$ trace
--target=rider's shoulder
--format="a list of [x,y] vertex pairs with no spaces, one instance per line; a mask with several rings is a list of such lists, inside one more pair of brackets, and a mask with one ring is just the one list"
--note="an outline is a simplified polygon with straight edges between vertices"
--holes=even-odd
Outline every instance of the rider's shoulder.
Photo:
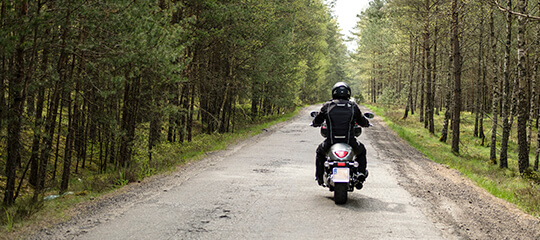
[[357,104],[353,101],[348,100],[344,99],[332,99],[328,101],[324,104],[348,104],[346,105],[350,107],[353,106],[357,106]]
[[333,103],[333,99],[329,99],[331,100],[327,100],[327,101],[323,103],[323,106],[327,106]]

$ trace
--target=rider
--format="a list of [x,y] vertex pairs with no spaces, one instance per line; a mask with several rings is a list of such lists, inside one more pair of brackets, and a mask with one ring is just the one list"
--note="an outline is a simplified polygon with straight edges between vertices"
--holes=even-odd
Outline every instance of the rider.
[[366,150],[364,145],[356,140],[354,133],[354,125],[357,124],[363,127],[370,127],[368,119],[364,117],[357,104],[349,100],[351,93],[350,87],[345,82],[337,82],[332,89],[332,100],[327,101],[322,107],[319,113],[313,121],[312,125],[316,127],[320,126],[326,120],[329,129],[327,137],[318,147],[316,151],[316,179],[319,185],[323,185],[323,171],[326,154],[330,148],[335,143],[348,143],[356,154],[356,160],[359,164],[358,171],[359,181],[355,188],[361,189],[364,181],[368,174],[366,167],[367,163],[366,156]]

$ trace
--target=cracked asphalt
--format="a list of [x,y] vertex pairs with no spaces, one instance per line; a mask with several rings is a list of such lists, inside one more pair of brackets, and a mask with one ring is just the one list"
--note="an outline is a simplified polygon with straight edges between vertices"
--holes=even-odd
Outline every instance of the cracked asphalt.
[[359,139],[366,146],[370,175],[362,190],[349,193],[349,201],[343,205],[333,204],[333,193],[317,185],[314,179],[315,148],[323,140],[318,129],[309,126],[311,110],[317,110],[319,106],[312,106],[302,110],[298,116],[287,122],[279,124],[256,136],[232,146],[226,150],[210,153],[202,160],[188,164],[172,174],[157,176],[139,183],[134,183],[115,193],[82,205],[71,220],[51,228],[43,229],[29,239],[391,239],[540,239],[540,221],[493,197],[477,187],[455,171],[430,161],[399,139],[387,129],[378,117],[372,120],[374,127],[365,129]]

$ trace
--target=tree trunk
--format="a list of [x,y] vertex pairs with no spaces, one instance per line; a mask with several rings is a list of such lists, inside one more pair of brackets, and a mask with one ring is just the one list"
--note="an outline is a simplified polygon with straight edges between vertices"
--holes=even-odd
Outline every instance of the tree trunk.
[[[503,84],[502,116],[503,130],[501,142],[500,159],[499,164],[500,168],[508,168],[508,144],[511,126],[509,120],[511,100],[510,81],[510,71],[509,67],[510,61],[510,55],[512,35],[512,26],[513,18],[512,14],[508,13],[506,15],[506,29],[507,33],[506,36],[505,51],[503,71],[503,77],[504,75]],[[508,0],[508,6],[511,10],[512,6],[512,0]]]
[[[4,203],[7,207],[13,204],[15,199],[14,197],[17,168],[21,160],[21,131],[23,114],[24,94],[23,94],[25,74],[24,67],[24,49],[25,35],[21,36],[18,44],[15,49],[14,74],[9,80],[9,101],[7,137],[7,156],[5,168],[6,182],[4,196]],[[21,18],[26,14],[27,2],[22,1],[17,9]]]
[[449,123],[450,120],[452,116],[452,91],[450,91],[452,79],[452,73],[451,69],[453,66],[453,55],[449,53],[448,70],[447,79],[445,88],[446,92],[445,103],[445,109],[444,120],[440,138],[439,139],[440,142],[444,142],[446,143],[448,135]]
[[66,91],[65,98],[66,104],[68,108],[68,131],[65,142],[64,157],[63,169],[62,174],[60,189],[61,194],[67,191],[69,185],[69,181],[71,168],[73,147],[74,137],[75,133],[75,127],[76,117],[73,113],[73,109],[77,107],[76,100],[74,105],[72,109],[71,93]]
[[[420,88],[419,85],[420,80],[418,79],[422,78],[420,76],[421,70],[417,70],[416,75],[415,88],[414,97],[414,101],[412,105],[411,114],[413,114],[414,110],[415,112],[417,107],[418,101],[418,93]],[[422,64],[418,64],[420,67],[417,69],[423,68],[423,66]]]
[[[517,123],[518,145],[518,161],[519,171],[522,175],[526,171],[529,166],[529,145],[527,137],[527,125],[529,118],[529,88],[529,79],[525,64],[526,51],[525,47],[525,35],[527,18],[520,15],[518,18],[518,34],[517,38],[518,46],[518,59],[517,63],[518,67],[518,94],[518,119]],[[527,4],[527,0],[518,0],[518,11],[522,13],[526,13]]]
[[429,130],[430,133],[434,134],[434,125],[433,121],[434,115],[434,105],[433,98],[434,94],[433,89],[432,70],[431,47],[431,42],[429,29],[430,23],[429,19],[430,9],[430,0],[426,0],[426,5],[427,15],[425,27],[424,32],[424,36],[425,62],[426,66],[425,71],[426,71],[425,76],[425,117],[424,121],[425,121],[424,127]]
[[[430,120],[430,124],[429,129],[433,129],[432,134],[435,134],[435,124],[433,114],[439,115],[441,105],[437,103],[436,98],[438,91],[440,95],[440,83],[438,83],[439,75],[438,69],[437,58],[439,53],[438,49],[439,39],[439,25],[437,19],[435,22],[434,36],[433,57],[433,63],[431,73],[432,71],[432,92],[431,97],[432,107],[433,111]],[[435,12],[439,12],[439,8],[437,4]]]
[[[533,85],[532,83],[533,89],[537,92],[532,92],[532,96],[535,98],[530,100],[535,102],[536,104],[534,108],[536,116],[537,139],[536,146],[535,156],[533,169],[537,171],[539,170],[540,148],[540,131],[539,127],[540,115],[540,96],[538,96],[540,89],[540,24],[536,24],[536,41],[535,62],[534,66]],[[538,8],[540,11],[540,4]]]
[[37,182],[38,171],[39,161],[39,153],[41,138],[41,127],[43,122],[42,117],[44,101],[44,97],[45,89],[39,89],[36,104],[35,120],[34,129],[34,133],[32,145],[32,153],[30,158],[31,168],[29,179],[29,183],[33,186],[36,186]]
[[[36,107],[34,133],[34,137],[32,147],[32,154],[30,160],[31,164],[30,169],[29,182],[32,186],[36,186],[38,182],[39,160],[39,154],[41,138],[41,130],[43,123],[43,110],[45,99],[45,92],[46,90],[42,83],[38,88],[38,95],[36,103]],[[48,71],[49,47],[50,46],[46,45],[43,50],[42,55],[42,62],[41,69],[44,75],[42,79],[46,79],[48,76]],[[49,31],[48,28],[45,32],[45,36],[48,36]]]
[[178,140],[181,144],[185,141],[187,130],[187,121],[190,104],[190,90],[189,85],[184,85],[182,89],[182,91],[180,99],[180,103],[181,115],[179,115],[179,119],[177,119],[179,127],[178,128]]
[[492,112],[492,126],[491,130],[492,134],[491,136],[490,151],[490,161],[495,165],[497,161],[496,148],[497,150],[497,136],[498,122],[500,103],[501,96],[499,86],[500,84],[498,79],[497,62],[497,39],[495,39],[494,16],[493,17],[494,10],[492,9],[490,13],[490,24],[489,22],[490,30],[491,56],[492,63],[493,67],[493,89]]
[[191,142],[193,137],[193,121],[195,98],[195,84],[190,84],[190,96],[189,115],[187,121],[187,138],[188,142]]
[[152,160],[152,157],[153,149],[161,140],[162,117],[161,110],[160,112],[161,106],[161,98],[162,94],[157,93],[153,102],[153,109],[151,113],[152,114],[150,122],[149,135],[148,147],[149,157],[149,162],[153,161]]
[[[66,103],[65,97],[60,97],[59,104],[59,110],[60,108],[58,119],[58,128],[56,138],[55,154],[55,158],[52,173],[52,181],[55,182],[56,178],[57,170],[57,166],[59,161],[60,155],[59,153],[60,149],[60,141],[62,136],[63,130],[62,126],[63,118],[63,112],[64,106]],[[63,91],[66,86],[62,86],[61,92],[62,91]]]
[[[480,119],[483,112],[483,94],[482,73],[482,67],[483,41],[478,41],[477,69],[477,81],[475,81],[476,92],[475,95],[475,122],[473,134],[474,137],[480,137],[479,130],[481,124]],[[479,29],[480,33],[480,39],[483,39],[483,29],[484,21],[483,23],[483,16],[480,20],[480,25]]]
[[141,76],[136,76],[131,78],[127,76],[126,77],[125,89],[124,96],[122,114],[121,130],[122,134],[120,142],[120,146],[118,154],[118,166],[124,168],[130,167],[130,163],[132,154],[133,142],[135,139],[135,129],[136,127],[138,110],[140,98],[140,94]]
[[453,104],[452,127],[452,151],[457,154],[459,154],[460,123],[461,109],[461,70],[462,64],[460,44],[459,37],[460,33],[459,24],[459,11],[458,7],[460,4],[460,0],[452,0],[452,41],[453,61],[454,65],[453,72],[454,81]]
[[[481,103],[481,110],[479,122],[479,137],[481,140],[481,146],[484,146],[486,137],[484,131],[484,120],[485,112],[487,112],[488,87],[487,80],[487,66],[485,56],[483,57],[482,66],[482,71],[481,96],[482,94]],[[485,53],[482,50],[483,54]]]
[[[7,119],[7,113],[8,107],[6,101],[6,97],[7,95],[5,85],[4,83],[8,81],[9,76],[8,71],[8,57],[6,52],[2,51],[0,57],[1,57],[0,74],[0,124],[4,125],[4,124]],[[6,1],[2,0],[0,11],[0,25],[5,26],[6,24],[4,21],[6,17],[7,12]]]
[[413,93],[413,78],[415,62],[414,61],[416,48],[414,46],[413,37],[411,34],[410,38],[409,61],[409,72],[408,76],[409,80],[409,87],[408,91],[406,107],[404,115],[402,119],[407,119],[410,108],[412,111],[412,107],[413,99],[412,101]]
[[424,41],[422,45],[422,49],[421,68],[421,76],[419,80],[420,82],[420,89],[419,87],[420,93],[420,106],[419,104],[420,112],[419,121],[423,123],[424,123],[425,119],[425,95],[426,91],[425,87],[426,73],[426,64],[425,66],[426,60],[426,52],[427,54],[426,47],[427,49],[426,43],[426,39],[424,39]]

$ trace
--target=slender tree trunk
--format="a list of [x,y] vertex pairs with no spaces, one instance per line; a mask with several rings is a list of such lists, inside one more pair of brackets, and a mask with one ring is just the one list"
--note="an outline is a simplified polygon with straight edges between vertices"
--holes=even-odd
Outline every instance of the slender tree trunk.
[[497,39],[495,39],[494,16],[493,17],[494,11],[493,8],[490,13],[490,24],[489,22],[490,30],[491,56],[492,63],[493,69],[493,89],[492,112],[492,126],[491,130],[492,134],[491,136],[490,151],[490,161],[496,165],[497,159],[496,151],[497,147],[497,137],[498,121],[500,105],[500,95],[501,97],[499,86],[500,85],[498,77],[497,52]]
[[44,97],[45,89],[42,88],[38,90],[38,94],[36,104],[34,132],[32,147],[32,154],[29,161],[30,161],[31,165],[30,171],[29,182],[31,185],[36,186],[37,182],[38,173],[39,159],[39,154],[41,138],[41,127],[43,122],[42,117],[44,101]]
[[[518,119],[517,123],[518,145],[518,161],[519,171],[522,175],[526,171],[529,166],[529,145],[527,137],[527,123],[529,119],[529,88],[528,90],[529,82],[528,75],[525,64],[526,51],[525,46],[526,17],[522,16],[518,16],[518,34],[517,38],[518,46],[518,59],[517,63],[518,67],[518,95]],[[518,11],[522,13],[526,13],[527,4],[527,0],[518,0]]]
[[414,64],[415,49],[413,40],[413,36],[411,34],[410,38],[409,61],[409,72],[408,76],[409,80],[409,84],[406,107],[404,115],[402,119],[407,119],[410,108],[412,111],[412,107],[413,99],[412,101],[413,93],[413,78],[414,70],[415,62]]
[[153,104],[155,110],[153,110],[151,114],[152,114],[150,122],[149,135],[148,147],[149,157],[149,162],[153,161],[152,160],[152,157],[153,149],[161,140],[162,117],[161,110],[160,112],[161,106],[161,100],[160,96],[162,96],[162,94],[157,93]]
[[[371,90],[372,102],[375,103],[377,102],[377,84],[374,78],[372,77],[370,78],[371,86]],[[268,100],[268,96],[266,96],[270,93],[267,93],[265,97],[266,100],[265,101],[266,106],[269,106]],[[375,66],[372,67],[376,68]],[[268,111],[267,114],[268,116]],[[266,109],[268,109],[267,107]]]
[[[536,129],[537,133],[536,138],[536,149],[534,157],[534,164],[533,169],[538,172],[538,167],[540,156],[540,129],[538,129],[538,122],[540,122],[540,96],[538,96],[540,89],[540,24],[536,24],[536,49],[534,65],[534,73],[533,78],[534,80],[532,85],[534,90],[537,92],[532,92],[532,96],[536,99],[536,104],[534,108],[536,115]],[[540,11],[540,4],[537,9]],[[535,101],[532,98],[531,101]]]
[[[482,66],[483,42],[478,40],[478,44],[477,67],[477,81],[475,81],[476,92],[475,101],[475,124],[473,134],[474,137],[480,137],[479,131],[481,114],[483,114],[483,105],[482,107],[483,100],[483,96],[482,91],[483,93],[482,76]],[[483,16],[480,20],[480,39],[483,39]]]
[[[53,168],[52,173],[52,181],[55,182],[57,173],[57,168],[60,156],[59,152],[60,150],[60,144],[63,131],[62,125],[63,119],[63,112],[64,106],[66,103],[65,97],[60,97],[59,104],[59,110],[60,108],[58,119],[58,128],[56,138],[55,155]],[[65,86],[63,86],[61,90],[64,91]]]
[[[41,139],[41,130],[43,123],[43,109],[45,101],[45,87],[41,84],[38,88],[38,95],[36,103],[35,126],[35,133],[32,146],[32,154],[30,160],[31,164],[30,169],[29,183],[35,187],[38,181],[39,161],[39,154]],[[42,79],[46,79],[48,78],[49,50],[48,45],[45,45],[42,54],[42,62],[41,69],[44,75]],[[45,36],[48,36],[49,31],[48,28],[45,32]]]
[[481,109],[479,123],[479,137],[481,140],[481,146],[484,146],[486,137],[484,131],[484,120],[485,112],[487,112],[487,98],[488,93],[487,76],[487,66],[485,56],[483,57],[482,66],[482,79],[481,96],[482,94],[481,103]]
[[[506,39],[503,75],[504,75],[503,84],[502,119],[503,126],[503,130],[501,142],[500,159],[499,164],[500,168],[508,168],[508,154],[507,156],[509,138],[511,125],[509,119],[511,105],[511,101],[510,80],[510,71],[509,67],[510,61],[510,54],[512,35],[512,26],[513,18],[512,14],[508,13],[506,15],[507,24],[506,22],[506,32],[507,30]],[[508,0],[508,7],[512,9],[512,0]]]
[[[534,161],[533,170],[538,171],[539,167],[540,147],[540,129],[539,131],[537,126],[537,137],[535,154]],[[539,107],[538,107],[540,103],[538,96],[536,96],[536,103],[535,105],[536,109],[535,113],[536,119],[535,117],[537,124],[540,120]],[[537,71],[536,78],[538,78],[538,66],[535,66],[536,70],[535,69],[536,73]],[[534,85],[534,88],[537,88],[537,84]],[[534,91],[533,94],[536,94]]]
[[189,85],[184,85],[186,86],[183,86],[181,95],[180,100],[180,109],[182,109],[181,115],[179,115],[179,119],[177,119],[177,124],[179,125],[178,132],[178,140],[181,144],[185,141],[187,130],[187,121],[190,103],[190,90]]
[[[435,124],[433,114],[439,115],[441,105],[436,102],[437,93],[441,94],[440,93],[439,72],[438,67],[437,60],[439,52],[438,53],[439,35],[439,25],[437,19],[435,22],[434,36],[433,59],[433,66],[431,71],[433,76],[432,77],[432,89],[431,100],[433,107],[434,111],[431,116],[429,129],[433,130],[432,134],[435,134]],[[435,11],[439,12],[438,4]]]
[[167,141],[172,143],[176,141],[176,133],[177,129],[181,126],[178,126],[178,119],[181,113],[181,110],[179,96],[179,83],[175,84],[174,83],[171,87],[172,91],[171,92],[172,97],[169,100],[170,104],[177,110],[174,112],[169,114],[169,120],[167,136]]
[[[87,104],[89,103],[85,100],[81,101],[82,106],[80,120],[78,131],[79,136],[77,138],[81,145],[77,153],[77,157],[78,161],[82,160],[81,167],[83,170],[86,166],[87,154],[87,149],[89,144],[94,142],[89,138],[90,124],[91,126],[90,119],[88,116],[89,109]],[[92,154],[92,150],[91,150],[89,162],[91,163]]]
[[450,91],[450,89],[452,85],[452,72],[451,68],[453,67],[453,55],[449,54],[448,68],[448,72],[447,77],[445,89],[446,89],[445,105],[445,109],[444,120],[442,129],[441,136],[439,139],[440,142],[444,142],[446,143],[448,135],[449,123],[450,120],[452,116],[452,91]]
[[140,98],[141,76],[136,76],[132,78],[126,76],[126,80],[123,104],[122,115],[122,121],[121,130],[122,134],[118,156],[118,167],[126,168],[130,166],[133,147],[133,142],[135,139],[135,130],[137,122],[137,117]]
[[[82,118],[82,112],[79,100],[79,83],[76,79],[75,87],[73,104],[71,112],[73,116],[68,116],[68,123],[69,121],[72,127],[68,127],[68,131],[72,131],[71,140],[71,146],[69,145],[72,149],[70,150],[77,152],[76,157],[77,157],[75,165],[75,173],[79,173],[78,172],[79,161],[82,160],[82,148],[84,144],[81,138],[82,138],[81,130],[84,125]],[[70,156],[71,160],[74,157]],[[66,149],[67,151],[67,146]],[[64,168],[65,170],[65,165]]]
[[460,4],[460,0],[452,0],[452,35],[453,57],[454,69],[453,67],[454,87],[453,107],[452,126],[452,151],[457,154],[459,154],[460,126],[461,106],[461,72],[462,64],[460,44],[459,37],[460,33],[459,24],[459,11],[458,7]]
[[191,82],[190,87],[190,97],[189,114],[187,122],[187,138],[188,142],[191,142],[192,141],[193,133],[193,121],[195,98],[195,84],[192,84]]
[[420,107],[419,105],[420,110],[420,114],[419,121],[423,123],[424,123],[425,119],[425,104],[426,86],[425,81],[426,83],[426,57],[427,51],[426,40],[425,38],[422,47],[421,69],[420,86]]
[[[418,93],[420,89],[419,84],[421,76],[421,70],[417,70],[416,76],[417,76],[415,83],[414,104],[413,102],[411,112],[412,115],[415,110],[416,112],[416,108],[418,105]],[[417,64],[421,67],[417,68],[419,69],[423,68],[423,64]]]
[[426,66],[425,81],[425,117],[424,121],[425,121],[424,127],[429,130],[430,133],[434,134],[434,125],[433,121],[434,113],[434,108],[433,95],[434,97],[433,89],[432,70],[431,47],[431,38],[429,29],[430,23],[430,19],[429,21],[430,16],[429,11],[430,13],[430,0],[426,0],[426,4],[427,16],[424,37],[425,58],[426,56],[425,62]]
[[[8,107],[6,101],[6,95],[7,97],[6,91],[5,84],[8,80],[10,76],[8,72],[8,58],[6,53],[2,51],[0,57],[1,57],[0,74],[0,123],[2,127],[7,119],[7,113]],[[4,22],[7,14],[6,0],[2,0],[1,4],[0,13],[0,25],[5,26],[6,23]]]
[[251,109],[250,114],[252,121],[256,119],[258,115],[258,110],[259,106],[260,96],[259,84],[256,81],[258,80],[253,80],[253,81],[251,84]]
[[71,92],[66,92],[65,100],[67,104],[68,110],[68,132],[66,138],[64,153],[64,158],[63,169],[60,188],[60,193],[63,193],[67,191],[69,185],[69,181],[71,169],[73,147],[74,137],[75,128],[74,123],[77,119],[74,119],[73,109],[77,107],[76,104],[72,108]]
[[[86,152],[87,146],[89,142],[87,136],[87,126],[88,128],[87,117],[84,116],[88,112],[86,106],[87,100],[89,96],[84,95],[85,86],[84,81],[80,78],[82,72],[85,72],[85,51],[79,49],[80,57],[76,58],[78,59],[77,65],[78,65],[75,78],[75,95],[74,102],[75,100],[74,109],[74,149],[76,152],[76,158],[75,173],[78,173],[79,169],[79,162],[82,168],[86,167],[85,166],[86,156]],[[84,35],[85,29],[81,28],[80,31],[80,44],[84,43]],[[75,61],[76,57],[74,56],[73,68],[75,66]]]
[[[21,160],[21,132],[23,112],[24,96],[23,92],[25,75],[24,66],[24,48],[25,36],[22,35],[15,49],[14,76],[9,79],[9,103],[7,137],[7,156],[5,168],[6,178],[6,182],[4,196],[4,204],[7,206],[13,205],[15,198],[14,198],[17,167]],[[27,2],[21,1],[17,7],[17,9],[21,18],[26,14]]]

